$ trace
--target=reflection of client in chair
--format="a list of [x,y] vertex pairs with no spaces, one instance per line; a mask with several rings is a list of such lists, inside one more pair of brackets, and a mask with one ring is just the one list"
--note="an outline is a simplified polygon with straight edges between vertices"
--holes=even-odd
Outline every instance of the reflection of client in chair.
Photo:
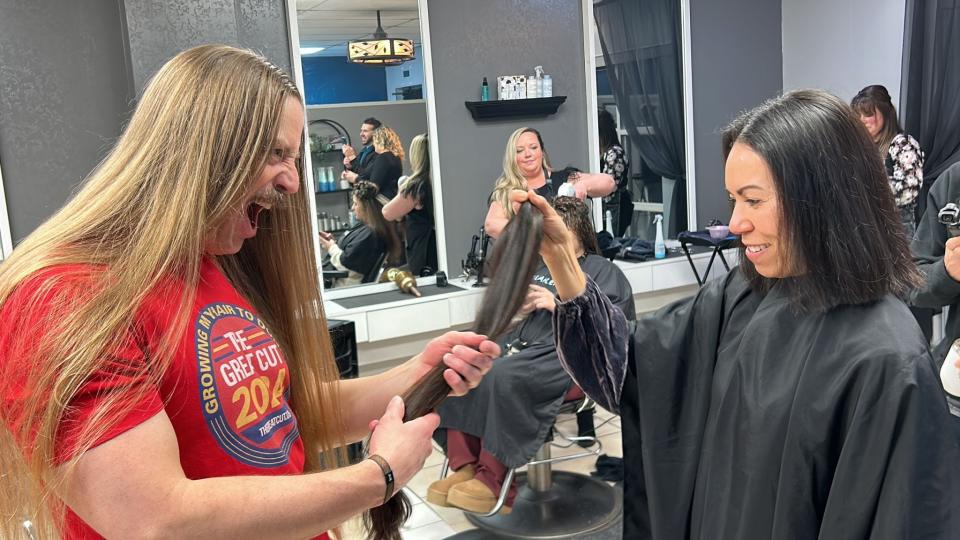
[[400,264],[402,260],[402,247],[397,233],[393,225],[387,222],[382,215],[382,203],[377,197],[379,192],[377,186],[371,182],[361,181],[355,185],[352,196],[352,209],[358,220],[357,225],[350,229],[336,242],[329,233],[321,231],[319,242],[327,254],[324,258],[323,266],[324,270],[337,270],[349,272],[347,277],[336,279],[332,285],[339,287],[375,281],[384,260],[393,265]]
[[[555,288],[546,267],[542,265],[535,273],[521,313],[527,317],[501,339],[501,347],[507,356],[497,361],[482,383],[467,396],[447,399],[438,409],[442,421],[435,437],[445,446],[451,469],[457,472],[429,486],[428,501],[444,506],[453,506],[473,512],[486,513],[493,508],[509,469],[521,467],[529,461],[546,439],[565,395],[574,383],[558,361],[553,336],[551,316],[555,303]],[[631,320],[635,313],[632,292],[627,279],[619,268],[599,255],[594,231],[586,205],[574,197],[558,197],[554,202],[556,209],[574,235],[580,266]],[[517,489],[512,486],[501,513],[509,513]]]

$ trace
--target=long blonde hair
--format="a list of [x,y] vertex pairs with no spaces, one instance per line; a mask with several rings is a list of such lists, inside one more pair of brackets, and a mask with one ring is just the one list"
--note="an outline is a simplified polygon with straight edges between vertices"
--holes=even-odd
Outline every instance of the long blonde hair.
[[509,193],[513,190],[524,190],[528,189],[527,183],[517,163],[517,141],[525,133],[535,133],[542,153],[542,165],[545,177],[549,178],[552,171],[541,135],[536,129],[528,127],[521,127],[514,131],[510,136],[507,143],[503,159],[503,172],[496,182],[492,197],[493,200],[499,203],[508,219],[514,215],[513,207],[509,200]]
[[378,147],[395,155],[398,159],[403,160],[405,154],[398,134],[390,128],[382,125],[374,130],[372,137],[372,141],[376,150]]
[[401,195],[413,198],[420,207],[430,202],[423,200],[430,196],[428,190],[430,183],[429,139],[427,134],[418,134],[412,139],[409,149],[409,158],[411,165],[411,173],[400,190]]
[[[57,537],[65,509],[55,496],[59,480],[69,476],[79,456],[115,424],[119,413],[146,396],[152,384],[140,384],[106,396],[78,435],[76,447],[60,470],[54,443],[68,405],[91,375],[107,368],[110,355],[136,325],[137,313],[147,295],[171,280],[184,284],[178,295],[171,297],[172,321],[156,350],[146,351],[145,377],[156,386],[169,368],[175,347],[188,325],[206,239],[244,200],[275,144],[283,104],[289,97],[302,98],[286,74],[253,52],[220,45],[204,45],[180,53],[161,68],[146,89],[130,121],[114,148],[70,201],[26,239],[0,267],[0,307],[20,285],[55,265],[79,264],[91,278],[84,281],[82,294],[67,290],[51,295],[59,287],[49,275],[34,291],[17,290],[48,316],[36,328],[41,335],[20,332],[7,350],[27,353],[15,363],[29,372],[15,372],[12,358],[0,359],[0,399],[25,385],[28,393],[22,404],[0,409],[0,537],[19,537],[21,520],[30,519],[41,536]],[[282,349],[290,370],[291,400],[305,448],[307,471],[335,465],[331,459],[320,463],[320,452],[331,456],[343,442],[344,425],[339,415],[337,376],[318,287],[306,189],[261,215],[259,235],[246,241],[240,252],[217,260],[232,283],[257,310]]]

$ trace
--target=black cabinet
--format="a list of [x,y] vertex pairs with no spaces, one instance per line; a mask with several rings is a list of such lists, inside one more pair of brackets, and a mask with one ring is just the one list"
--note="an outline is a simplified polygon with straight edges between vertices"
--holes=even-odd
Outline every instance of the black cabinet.
[[[355,322],[343,320],[328,320],[327,324],[335,359],[341,379],[353,379],[359,376],[358,360],[356,344]],[[361,443],[353,443],[347,446],[348,457],[351,463],[356,463],[363,459],[363,452]]]

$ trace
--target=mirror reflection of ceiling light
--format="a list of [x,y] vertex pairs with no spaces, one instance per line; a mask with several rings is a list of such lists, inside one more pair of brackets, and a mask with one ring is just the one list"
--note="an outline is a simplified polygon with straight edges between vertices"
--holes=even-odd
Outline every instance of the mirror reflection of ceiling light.
[[388,38],[381,25],[380,18],[380,11],[377,10],[377,28],[371,40],[358,40],[350,41],[348,45],[348,58],[349,62],[373,65],[396,65],[415,58],[413,41],[408,39]]
[[317,53],[322,51],[326,49],[326,47],[301,47],[300,52],[301,56],[309,55]]

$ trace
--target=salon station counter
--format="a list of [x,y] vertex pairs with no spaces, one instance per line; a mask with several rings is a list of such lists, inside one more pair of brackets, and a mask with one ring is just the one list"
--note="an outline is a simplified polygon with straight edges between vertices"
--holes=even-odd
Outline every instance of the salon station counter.
[[[449,330],[469,330],[486,288],[471,287],[476,278],[465,279],[461,278],[450,279],[447,287],[436,287],[434,277],[417,279],[424,297],[418,298],[399,292],[394,284],[386,283],[365,287],[360,296],[352,289],[324,291],[324,308],[328,319],[350,320],[355,323],[360,375],[369,375],[391,367],[421,351],[427,341]],[[690,255],[690,261],[681,253],[672,253],[665,259],[642,262],[615,261],[627,277],[633,290],[637,314],[651,312],[673,301],[693,295],[699,286],[690,264],[691,260],[702,277],[711,258],[711,251],[701,251]],[[717,257],[706,279],[715,279],[725,274],[726,270]],[[730,249],[722,252],[731,266],[737,262],[737,250]]]

